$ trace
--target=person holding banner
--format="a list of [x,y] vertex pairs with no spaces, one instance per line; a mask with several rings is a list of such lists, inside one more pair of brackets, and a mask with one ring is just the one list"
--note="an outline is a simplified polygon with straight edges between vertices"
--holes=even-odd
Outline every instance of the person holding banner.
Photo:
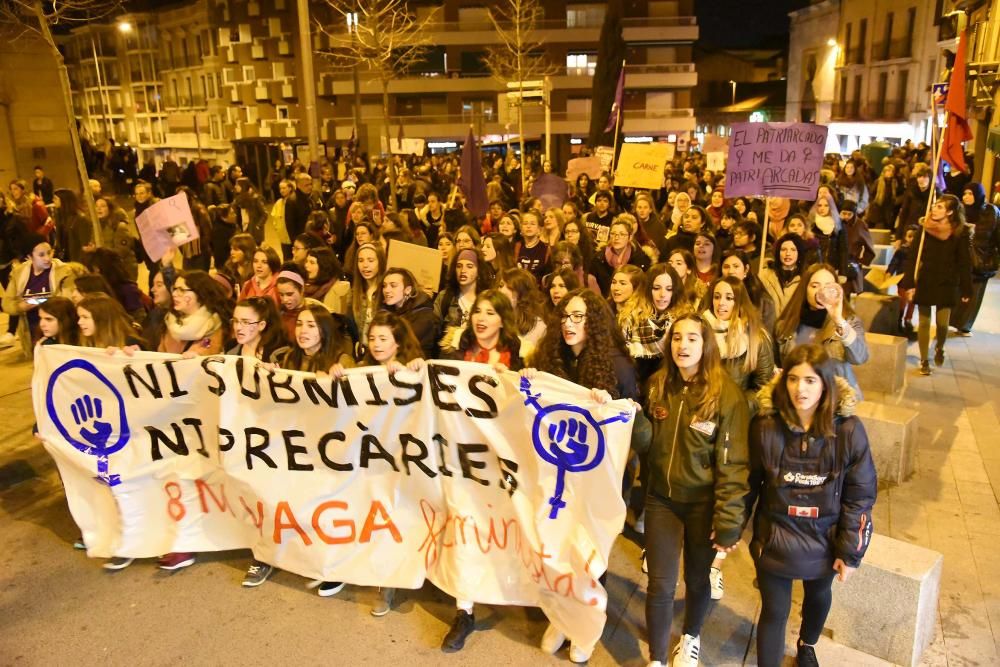
[[436,297],[434,303],[435,314],[441,319],[443,331],[439,346],[442,355],[447,355],[458,349],[459,339],[466,326],[478,293],[490,287],[488,266],[480,253],[473,249],[459,251],[452,263],[448,275],[446,287]]
[[281,318],[273,300],[265,296],[255,296],[242,299],[235,306],[231,323],[236,344],[226,351],[226,355],[239,356],[266,362],[276,362],[288,352],[288,346],[281,323]]
[[701,628],[709,611],[711,599],[710,571],[716,552],[730,552],[736,549],[744,523],[744,499],[748,491],[748,447],[749,411],[746,397],[724,369],[712,328],[697,314],[686,314],[672,324],[668,337],[670,350],[662,369],[650,379],[647,411],[654,425],[650,455],[650,485],[645,508],[645,531],[649,581],[646,607],[651,667],[666,665],[673,615],[674,598],[680,562],[683,557],[686,594],[683,634],[672,654],[673,667],[695,667],[699,662]]
[[935,366],[942,366],[945,358],[944,349],[947,338],[952,308],[956,306],[960,296],[962,305],[968,303],[973,296],[972,281],[972,243],[960,201],[953,195],[945,194],[932,204],[930,214],[923,224],[922,248],[915,252],[911,249],[903,280],[899,286],[918,307],[918,342],[920,353],[920,374],[926,376],[931,374],[929,359],[931,309],[935,310],[935,327],[936,349],[934,357]]
[[517,323],[512,302],[501,289],[489,289],[477,295],[468,323],[461,335],[457,350],[449,358],[466,361],[488,364],[498,372],[509,370],[518,371],[523,366],[520,351],[521,342],[518,333]]
[[232,302],[219,283],[203,271],[187,271],[178,275],[172,288],[172,310],[164,317],[164,329],[158,351],[179,354],[206,356],[222,353],[229,334],[228,326],[232,311]]
[[279,367],[284,369],[318,373],[329,373],[336,363],[345,368],[354,367],[351,339],[347,333],[345,325],[322,305],[312,301],[301,310],[297,319],[293,343],[279,362]]
[[434,311],[431,299],[420,287],[418,281],[408,269],[394,267],[388,269],[383,276],[379,312],[389,312],[405,320],[418,340],[424,358],[434,358],[440,333],[441,321]]
[[749,548],[755,564],[762,605],[757,631],[758,664],[762,667],[778,667],[784,663],[786,624],[790,612],[793,581],[802,580],[804,593],[797,649],[797,665],[818,665],[815,650],[831,606],[833,578],[846,581],[860,565],[872,536],[872,510],[877,494],[877,477],[864,425],[854,413],[858,397],[836,373],[836,363],[820,345],[800,345],[786,357],[783,373],[758,393],[762,415],[752,423],[750,437],[751,471],[746,506],[753,514],[753,537]]
[[378,291],[381,286],[381,276],[385,268],[385,255],[380,246],[369,242],[358,247],[356,263],[353,269],[353,279],[351,283],[351,306],[348,324],[352,332],[352,337],[359,341],[367,340],[368,324],[377,308]]
[[851,366],[868,362],[869,354],[863,324],[844,297],[844,292],[839,284],[834,268],[826,264],[814,264],[806,270],[776,323],[776,336],[781,360],[780,367],[787,367],[785,360],[797,346],[809,343],[822,345],[833,361],[836,375],[845,378],[861,401],[863,396]]
[[72,301],[67,298],[56,296],[39,305],[39,329],[42,337],[36,345],[52,345],[56,344],[69,345],[78,345],[80,336],[77,311]]
[[523,269],[511,268],[500,275],[497,284],[498,289],[508,297],[514,310],[515,330],[520,342],[519,355],[523,361],[528,362],[547,329],[544,316],[544,297],[533,275]]
[[246,299],[252,297],[261,296],[269,298],[277,305],[278,301],[276,280],[281,264],[280,258],[275,250],[267,246],[261,246],[254,251],[252,257],[253,277],[245,282],[240,294],[240,299]]

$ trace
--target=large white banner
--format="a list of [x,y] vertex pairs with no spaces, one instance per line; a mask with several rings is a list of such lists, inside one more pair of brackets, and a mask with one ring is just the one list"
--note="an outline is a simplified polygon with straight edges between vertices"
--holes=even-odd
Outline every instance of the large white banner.
[[132,358],[68,346],[46,346],[36,355],[33,396],[40,436],[59,467],[71,511],[92,557],[153,557],[168,553],[251,548],[256,558],[305,577],[370,586],[419,588],[426,578],[453,597],[485,603],[540,606],[559,629],[581,645],[596,643],[604,626],[607,595],[598,581],[625,518],[621,487],[634,413],[627,400],[598,405],[589,399],[589,390],[543,373],[529,380],[480,364],[434,361],[420,374],[402,371],[391,378],[382,368],[353,369],[341,380],[304,373],[267,370],[251,360],[219,356],[191,359],[156,353],[138,353]]

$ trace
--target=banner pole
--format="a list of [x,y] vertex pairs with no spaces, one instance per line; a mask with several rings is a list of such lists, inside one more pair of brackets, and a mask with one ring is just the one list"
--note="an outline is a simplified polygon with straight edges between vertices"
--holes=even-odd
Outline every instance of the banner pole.
[[[622,102],[618,106],[616,113],[616,119],[612,158],[611,173],[612,177],[614,175],[617,163],[618,151],[618,147],[617,145],[622,114],[622,108],[624,101],[624,91],[622,97]],[[623,72],[626,62],[623,58],[622,65]]]
[[764,199],[765,207],[764,220],[762,228],[762,238],[760,250],[761,252],[759,270],[759,274],[765,267],[765,261],[767,240],[768,236],[769,220],[769,209],[767,195]]

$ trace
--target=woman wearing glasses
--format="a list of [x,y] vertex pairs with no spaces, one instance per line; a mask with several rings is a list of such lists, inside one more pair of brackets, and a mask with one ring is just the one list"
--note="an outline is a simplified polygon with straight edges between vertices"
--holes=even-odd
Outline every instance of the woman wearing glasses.
[[226,355],[239,356],[267,362],[275,362],[282,357],[287,348],[287,343],[278,310],[271,297],[257,296],[239,300],[235,307],[230,322],[236,344],[226,351]]
[[635,220],[630,214],[622,214],[615,219],[610,228],[608,245],[596,255],[591,265],[591,272],[596,279],[603,295],[608,296],[612,277],[618,269],[625,265],[633,265],[644,271],[648,270],[650,266],[650,258],[631,241],[635,227],[631,222]]

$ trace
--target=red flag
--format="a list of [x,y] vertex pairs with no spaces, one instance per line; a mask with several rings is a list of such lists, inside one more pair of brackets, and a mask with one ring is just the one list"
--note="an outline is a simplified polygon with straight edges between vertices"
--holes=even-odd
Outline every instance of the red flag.
[[622,109],[624,90],[624,82],[625,76],[624,63],[623,61],[617,84],[615,97],[608,120],[606,127],[604,131],[609,132],[613,131],[617,122]]
[[941,148],[941,156],[946,161],[956,170],[963,172],[969,171],[965,161],[962,143],[973,138],[967,119],[966,90],[966,30],[960,33],[958,46],[951,75],[945,108],[947,112],[947,127],[944,140]]

